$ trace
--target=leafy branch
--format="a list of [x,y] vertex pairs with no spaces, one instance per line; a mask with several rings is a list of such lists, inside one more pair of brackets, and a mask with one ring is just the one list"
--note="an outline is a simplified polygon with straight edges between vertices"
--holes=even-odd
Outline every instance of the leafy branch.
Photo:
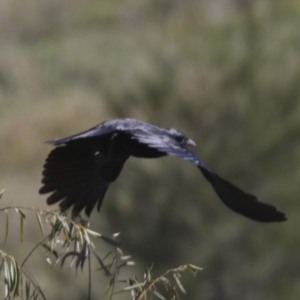
[[[63,268],[68,262],[69,268],[75,267],[76,274],[80,268],[82,272],[86,264],[88,268],[88,294],[87,299],[91,299],[92,281],[91,259],[95,259],[98,265],[97,270],[102,271],[109,280],[108,287],[106,293],[111,300],[115,295],[124,292],[131,293],[131,300],[147,300],[147,295],[152,295],[158,299],[166,299],[160,290],[163,286],[165,291],[171,297],[167,299],[179,299],[179,291],[186,293],[180,280],[182,271],[191,271],[194,275],[201,269],[190,264],[184,265],[167,271],[162,275],[156,278],[152,279],[151,268],[145,272],[143,281],[141,282],[135,277],[124,280],[119,280],[120,270],[125,267],[134,265],[130,255],[124,255],[117,240],[119,234],[114,234],[111,238],[89,229],[89,224],[83,220],[73,220],[64,215],[52,210],[44,210],[31,207],[19,207],[10,206],[0,209],[1,212],[6,214],[5,229],[5,236],[4,249],[6,249],[9,233],[10,218],[9,218],[10,212],[14,212],[20,215],[20,240],[22,245],[24,238],[24,223],[28,213],[34,214],[38,227],[40,235],[40,241],[32,249],[21,263],[22,264],[18,264],[15,258],[4,251],[0,249],[0,274],[3,278],[4,290],[4,295],[5,299],[13,299],[19,296],[24,299],[36,299],[40,296],[43,299],[47,299],[40,285],[26,272],[25,265],[26,263],[38,248],[43,248],[46,255],[46,261],[53,267],[59,265]],[[100,239],[112,248],[104,257],[100,256],[95,245],[95,241]],[[116,284],[126,284],[125,288],[116,291]],[[2,197],[3,191],[0,191],[0,198]]]
[[162,295],[160,291],[161,287],[164,287],[164,290],[168,293],[171,300],[179,299],[179,291],[185,294],[187,294],[180,280],[182,276],[181,273],[189,271],[195,276],[197,272],[203,269],[191,264],[186,264],[176,268],[170,269],[160,276],[156,278],[152,279],[151,269],[146,271],[144,275],[144,281],[140,282],[136,279],[131,279],[131,285],[123,289],[131,291],[132,300],[147,300],[147,296],[149,293],[153,295],[157,298],[163,300],[167,299]]

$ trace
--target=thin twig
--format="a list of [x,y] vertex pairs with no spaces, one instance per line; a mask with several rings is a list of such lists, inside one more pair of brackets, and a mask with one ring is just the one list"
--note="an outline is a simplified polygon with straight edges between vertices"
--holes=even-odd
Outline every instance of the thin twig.
[[33,248],[25,258],[20,266],[22,268],[26,262],[35,250],[46,241],[46,238],[47,240],[50,236],[49,234],[48,236],[43,239],[43,240],[36,244],[37,245],[33,247]]
[[92,282],[91,266],[91,253],[89,249],[89,245],[88,248],[88,283],[89,281],[88,286],[88,300],[91,300],[91,292],[92,288],[92,284],[91,280]]

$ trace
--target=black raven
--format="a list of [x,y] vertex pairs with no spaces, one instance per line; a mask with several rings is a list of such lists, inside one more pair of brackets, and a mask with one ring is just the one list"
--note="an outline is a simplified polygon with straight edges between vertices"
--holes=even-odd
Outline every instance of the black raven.
[[168,155],[179,157],[195,164],[209,182],[224,204],[234,211],[254,220],[264,222],[278,222],[287,220],[284,214],[271,205],[259,202],[256,197],[243,191],[207,168],[204,164],[187,146],[195,146],[194,142],[178,130],[171,128],[162,128],[134,119],[125,118],[109,120],[81,133],[48,141],[51,145],[60,146],[51,151],[44,165],[41,194],[52,193],[46,201],[50,205],[60,201],[60,208],[63,212],[72,207],[72,213],[75,217],[84,209],[88,217],[97,203],[98,212],[110,183],[116,180],[120,173],[126,160],[131,156],[143,158],[156,158]]

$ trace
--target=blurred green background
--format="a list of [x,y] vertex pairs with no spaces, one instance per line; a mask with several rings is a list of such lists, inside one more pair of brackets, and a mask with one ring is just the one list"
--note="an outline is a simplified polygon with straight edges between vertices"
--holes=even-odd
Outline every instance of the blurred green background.
[[[94,212],[91,219],[91,228],[107,235],[120,231],[123,250],[132,255],[138,266],[128,270],[142,279],[144,269],[154,263],[154,273],[158,275],[168,269],[184,263],[191,263],[205,268],[197,278],[185,277],[184,285],[189,294],[181,299],[198,300],[233,300],[300,299],[300,207],[299,202],[300,184],[300,83],[300,3],[296,0],[216,0],[143,0],[84,0],[2,0],[0,4],[0,159],[1,173],[0,188],[7,189],[0,205],[19,205],[46,208],[45,197],[38,194],[44,160],[51,147],[42,143],[48,139],[79,132],[110,118],[133,117],[161,126],[178,128],[197,143],[196,153],[216,172],[265,201],[275,205],[288,215],[288,222],[277,224],[260,224],[244,218],[230,211],[222,204],[199,172],[193,165],[175,158],[165,158],[154,160],[129,159],[118,181],[111,185],[100,214]],[[72,270],[48,267],[41,250],[28,264],[28,268],[45,290],[50,299],[84,299],[87,291],[87,277],[79,272],[77,279]],[[11,233],[6,251],[22,256],[27,251],[19,249],[19,218],[10,227]],[[25,223],[26,246],[29,250],[39,239],[36,220],[27,219]],[[108,280],[98,272],[94,272],[93,299],[103,299]],[[1,231],[3,237],[5,219],[3,214]],[[124,294],[115,299],[129,299]]]

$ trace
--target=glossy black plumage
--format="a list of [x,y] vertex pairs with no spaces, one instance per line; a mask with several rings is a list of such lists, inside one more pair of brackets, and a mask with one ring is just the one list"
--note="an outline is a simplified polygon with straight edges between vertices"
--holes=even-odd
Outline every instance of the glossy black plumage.
[[50,152],[44,167],[41,194],[51,193],[47,200],[48,205],[59,202],[62,212],[72,207],[72,212],[75,217],[84,209],[86,214],[90,215],[97,202],[98,211],[110,183],[117,179],[126,161],[130,156],[145,158],[155,158],[168,155],[179,157],[195,164],[209,182],[223,203],[236,212],[256,221],[267,222],[278,222],[287,220],[284,214],[271,205],[259,202],[256,197],[243,191],[207,168],[204,164],[188,147],[194,145],[194,142],[178,131],[172,128],[162,128],[134,119],[113,119],[102,123],[84,132],[66,137],[47,141],[57,147]]

